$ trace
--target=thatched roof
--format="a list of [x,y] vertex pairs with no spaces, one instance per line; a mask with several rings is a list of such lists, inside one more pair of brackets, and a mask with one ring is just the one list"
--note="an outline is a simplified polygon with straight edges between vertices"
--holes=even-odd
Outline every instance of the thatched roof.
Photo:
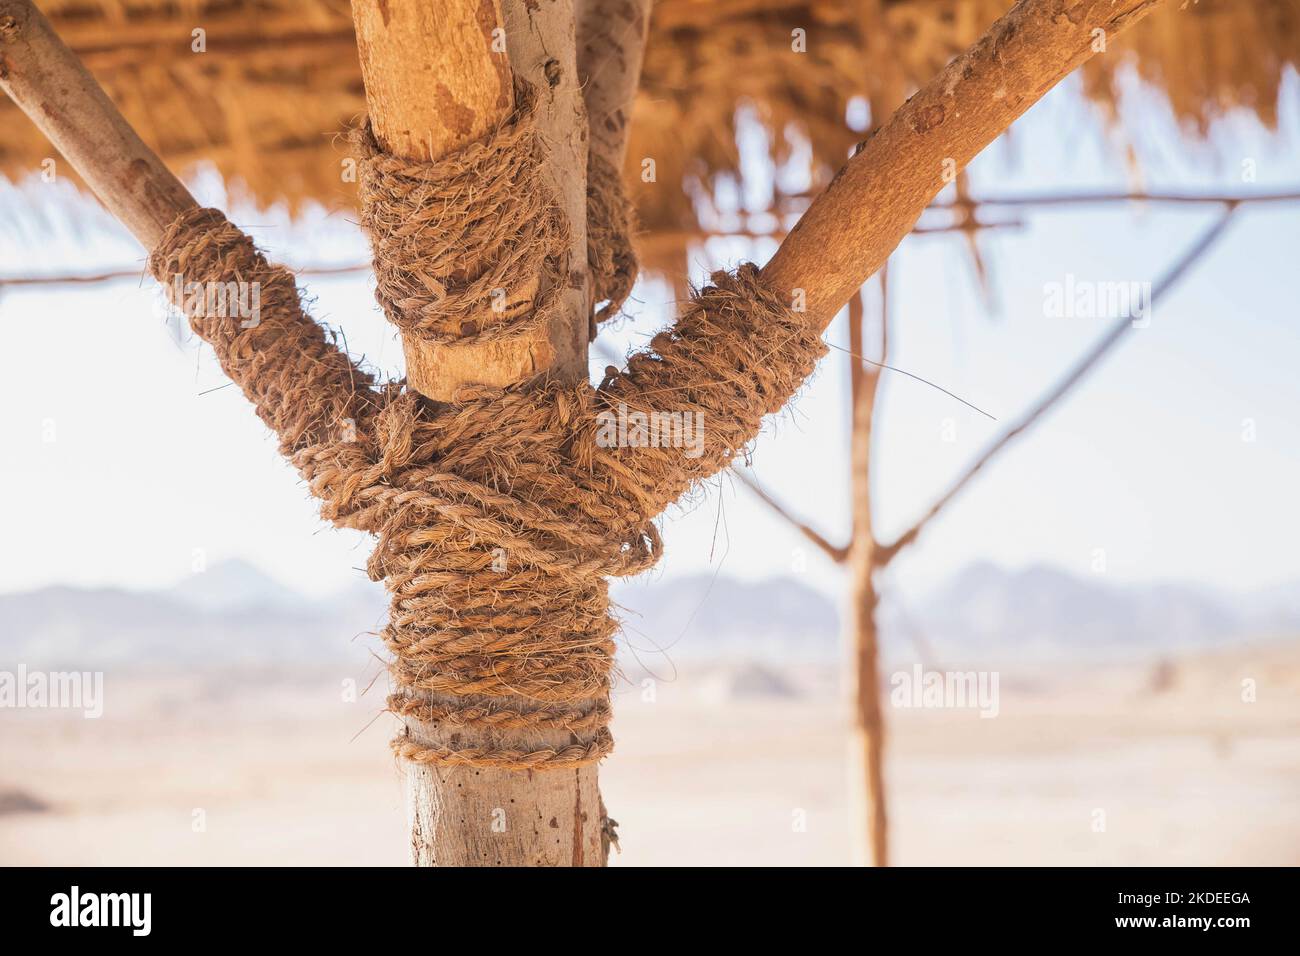
[[[350,205],[353,188],[339,181],[339,149],[331,146],[335,135],[366,108],[348,0],[44,0],[39,5],[66,43],[78,54],[145,141],[179,174],[204,161],[212,162],[229,181],[240,181],[262,202],[317,200],[328,206]],[[11,179],[39,170],[41,159],[58,154],[7,98],[0,97],[0,171]],[[192,30],[205,30],[206,53],[193,52]]]
[[[652,234],[685,235],[698,227],[691,193],[739,172],[734,120],[738,104],[748,103],[768,129],[774,158],[784,159],[799,136],[811,142],[814,179],[834,171],[860,135],[844,122],[849,102],[876,91],[885,75],[909,88],[925,82],[1011,5],[1004,0],[657,0],[629,151],[629,174],[649,155],[657,162],[656,188],[634,188],[644,228]],[[47,0],[40,5],[146,140],[179,172],[207,160],[262,202],[315,200],[329,207],[351,206],[354,190],[339,174],[346,147],[336,135],[365,110],[348,0]],[[1084,69],[1088,95],[1109,108],[1117,107],[1116,77],[1129,62],[1164,96],[1189,135],[1203,135],[1217,116],[1236,107],[1251,110],[1269,127],[1277,123],[1278,91],[1285,70],[1300,63],[1300,0],[1203,0],[1159,11]],[[10,102],[0,100],[0,172],[14,180],[36,171],[54,151]],[[195,28],[205,30],[206,53],[191,50]],[[803,52],[796,52],[795,30],[805,30]]]
[[[631,133],[630,164],[643,155],[656,156],[659,182],[701,182],[707,187],[738,172],[735,103],[748,100],[768,130],[774,158],[785,158],[802,136],[812,144],[814,179],[827,180],[861,136],[843,122],[850,100],[870,96],[881,78],[893,70],[909,92],[928,80],[1011,6],[1011,0],[881,0],[799,3],[782,0],[667,0],[658,4]],[[1300,0],[1201,0],[1194,5],[1165,7],[1134,28],[1105,55],[1092,58],[1084,67],[1084,89],[1111,117],[1120,114],[1118,78],[1132,64],[1143,79],[1161,91],[1188,136],[1204,136],[1215,119],[1236,107],[1253,111],[1267,127],[1276,127],[1279,89],[1286,68],[1300,66]],[[652,233],[676,234],[696,227],[696,205],[685,191],[637,190],[643,226]],[[870,48],[886,54],[871,63],[867,40],[873,28],[884,31],[885,41]],[[793,27],[807,30],[805,54],[791,52]],[[670,244],[656,246],[657,255],[674,256]]]

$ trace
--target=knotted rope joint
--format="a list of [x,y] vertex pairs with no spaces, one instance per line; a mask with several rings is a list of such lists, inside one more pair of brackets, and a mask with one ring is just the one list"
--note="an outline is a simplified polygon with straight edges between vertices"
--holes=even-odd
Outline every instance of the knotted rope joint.
[[[392,595],[383,639],[393,655],[391,710],[407,719],[408,732],[393,741],[396,754],[420,764],[543,770],[575,767],[598,760],[611,750],[609,694],[617,624],[610,611],[606,577],[638,574],[658,561],[662,545],[654,520],[671,502],[724,467],[756,436],[764,416],[780,409],[826,351],[817,333],[764,286],[754,265],[714,275],[676,321],[599,388],[540,380],[505,389],[463,387],[451,402],[434,404],[399,383],[380,386],[354,365],[302,311],[290,273],[274,267],[215,209],[179,217],[150,258],[151,272],[169,287],[173,272],[200,283],[240,276],[267,282],[259,327],[246,330],[227,320],[192,315],[191,325],[216,351],[224,369],[251,400],[333,523],[377,535],[367,572]],[[550,305],[544,292],[530,310],[466,330],[465,316],[478,316],[487,287],[510,276],[549,275],[561,233],[553,203],[533,179],[534,194],[505,184],[533,176],[535,136],[527,133],[532,100],[523,97],[520,109],[492,138],[438,163],[417,164],[385,156],[368,139],[362,221],[375,246],[380,302],[400,329],[440,341],[513,334]],[[704,426],[699,450],[654,443],[610,443],[602,429],[610,415],[634,417],[668,411],[690,415]]]

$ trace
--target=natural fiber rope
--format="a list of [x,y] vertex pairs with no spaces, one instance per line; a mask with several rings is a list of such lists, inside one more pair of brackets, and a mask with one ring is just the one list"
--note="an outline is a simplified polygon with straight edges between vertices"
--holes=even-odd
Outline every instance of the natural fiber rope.
[[638,274],[638,261],[631,241],[635,220],[634,208],[624,189],[621,174],[613,165],[593,151],[589,152],[587,175],[587,230],[588,264],[592,275],[595,301],[608,303],[596,312],[595,321],[602,322],[617,316],[630,294]]
[[[610,616],[606,575],[633,575],[655,564],[662,548],[653,519],[695,483],[719,471],[756,436],[763,416],[782,407],[826,349],[815,332],[762,285],[755,266],[720,274],[690,302],[673,328],[660,334],[602,389],[540,381],[508,389],[463,388],[449,404],[433,404],[400,384],[378,387],[346,359],[302,311],[289,272],[269,266],[250,241],[214,210],[196,210],[177,219],[150,258],[150,271],[169,288],[176,273],[189,282],[243,280],[263,282],[261,322],[243,330],[237,320],[196,316],[190,321],[271,427],[332,522],[378,535],[367,569],[393,596],[384,639],[393,654],[390,708],[439,734],[430,742],[406,734],[393,741],[396,754],[415,763],[524,770],[569,768],[596,761],[611,750],[608,696],[617,622]],[[679,447],[603,447],[601,415],[660,411],[703,415],[703,447],[695,458]],[[437,324],[429,316],[472,316],[477,283],[444,284],[441,296],[381,294],[399,327],[427,332]],[[419,213],[429,232],[371,233],[378,257],[398,246],[406,263],[435,262],[449,231],[435,215]],[[514,116],[498,140],[469,148],[477,169],[523,168],[524,161],[478,154],[533,150]],[[437,191],[452,182],[403,162],[405,180],[424,184],[422,208],[467,209]],[[397,229],[390,215],[369,209],[363,219],[369,228]],[[381,265],[389,292],[407,281],[390,262]],[[535,196],[511,195],[546,220],[552,215]],[[544,282],[557,268],[546,256],[536,266]],[[388,168],[389,157],[370,156],[371,169]],[[393,191],[369,192],[386,209]],[[518,222],[528,218],[503,207],[498,215]],[[519,263],[521,254],[507,248],[498,258]],[[456,169],[473,165],[463,156],[450,162]]]
[[[280,437],[282,453],[292,455],[304,447],[319,445],[349,434],[355,422],[370,415],[376,405],[373,378],[352,364],[328,332],[304,313],[293,274],[283,267],[269,265],[250,238],[228,222],[219,210],[193,207],[170,226],[149,261],[149,269],[170,294],[175,291],[174,278],[178,276],[186,283],[231,282],[258,283],[260,316],[255,320],[204,315],[203,310],[185,309],[194,332],[212,345],[225,374],[239,383],[264,422]],[[346,468],[356,460],[351,454],[344,454]],[[186,302],[173,303],[183,309]]]
[[562,256],[567,245],[566,222],[543,185],[544,156],[536,125],[537,97],[531,85],[516,83],[516,110],[489,135],[434,163],[409,160],[382,152],[368,125],[354,131],[351,140],[360,157],[358,173],[362,225],[373,241],[377,299],[388,318],[408,335],[449,344],[514,336],[547,322],[555,305],[552,296],[543,310],[534,306],[535,283],[547,258]]

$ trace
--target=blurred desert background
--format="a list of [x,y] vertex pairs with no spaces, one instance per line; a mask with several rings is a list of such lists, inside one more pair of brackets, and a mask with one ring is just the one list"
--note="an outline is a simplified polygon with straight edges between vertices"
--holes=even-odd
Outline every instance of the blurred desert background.
[[[916,608],[884,607],[885,677],[914,666],[999,673],[998,714],[989,720],[973,709],[887,708],[892,838],[900,864],[1300,864],[1300,600],[1300,589],[1279,588],[1232,600],[1191,586],[1122,587],[1044,567],[969,566]],[[374,632],[383,616],[383,594],[363,582],[334,601],[307,600],[247,563],[229,561],[158,592],[56,587],[0,596],[0,669],[92,669],[104,672],[104,713],[96,720],[65,709],[0,709],[0,864],[405,865],[406,833],[401,774],[387,747],[394,721],[380,711],[387,686]],[[709,864],[837,865],[853,863],[857,837],[850,802],[850,720],[838,617],[833,602],[793,576],[747,583],[719,574],[616,585],[626,627],[615,706],[617,750],[601,769],[603,796],[622,833],[614,865]]]
[[[612,865],[852,865],[862,849],[846,607],[877,586],[891,864],[1300,864],[1300,375],[1300,310],[1292,281],[1300,238],[1300,0],[1176,3],[1112,47],[1093,30],[1090,65],[1059,84],[965,168],[944,157],[943,188],[905,241],[824,332],[832,355],[734,466],[668,511],[664,561],[646,577],[611,585],[624,626],[614,698],[616,750],[599,775],[621,842]],[[7,507],[0,551],[0,672],[102,673],[103,716],[0,705],[0,864],[408,864],[403,772],[390,753],[383,592],[360,571],[373,543],[358,531],[331,530],[248,401],[147,275],[144,249],[116,219],[77,188],[74,164],[0,94],[0,323],[10,361],[0,381],[0,488]],[[766,262],[863,138],[1011,3],[980,0],[870,3],[656,2],[631,123],[624,183],[638,210],[642,274],[621,318],[603,324],[588,353],[591,385],[646,347],[715,269]],[[297,272],[309,310],[379,382],[405,378],[405,346],[376,303],[370,244],[359,225],[345,131],[368,109],[353,39],[353,1],[39,2],[137,128],[203,204],[221,208],[275,260]],[[998,676],[997,713],[895,706],[892,678],[917,668]],[[877,220],[923,165],[905,149],[869,205],[842,213]],[[997,112],[1035,97],[999,85]],[[459,84],[461,63],[429,74]],[[827,270],[853,257],[828,247]]]

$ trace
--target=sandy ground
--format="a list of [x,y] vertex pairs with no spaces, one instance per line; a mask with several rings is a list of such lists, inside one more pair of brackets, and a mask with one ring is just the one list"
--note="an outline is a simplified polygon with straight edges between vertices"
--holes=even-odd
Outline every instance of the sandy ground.
[[[1149,666],[1080,670],[1076,665],[1001,680],[999,716],[984,720],[971,710],[890,709],[889,777],[894,861],[900,864],[1298,864],[1300,852],[1300,643],[1209,656],[1178,664],[1170,687],[1155,693]],[[405,864],[406,841],[400,772],[385,746],[392,722],[376,714],[382,688],[345,703],[337,674],[298,678],[229,675],[110,678],[104,716],[94,721],[62,711],[0,710],[0,864]],[[628,688],[616,698],[618,748],[601,773],[605,801],[620,825],[622,848],[614,865],[707,864],[827,865],[855,862],[847,713],[833,673],[796,675],[794,696],[735,687],[727,667],[698,667],[653,689]],[[1256,681],[1256,702],[1242,701],[1241,681]]]

